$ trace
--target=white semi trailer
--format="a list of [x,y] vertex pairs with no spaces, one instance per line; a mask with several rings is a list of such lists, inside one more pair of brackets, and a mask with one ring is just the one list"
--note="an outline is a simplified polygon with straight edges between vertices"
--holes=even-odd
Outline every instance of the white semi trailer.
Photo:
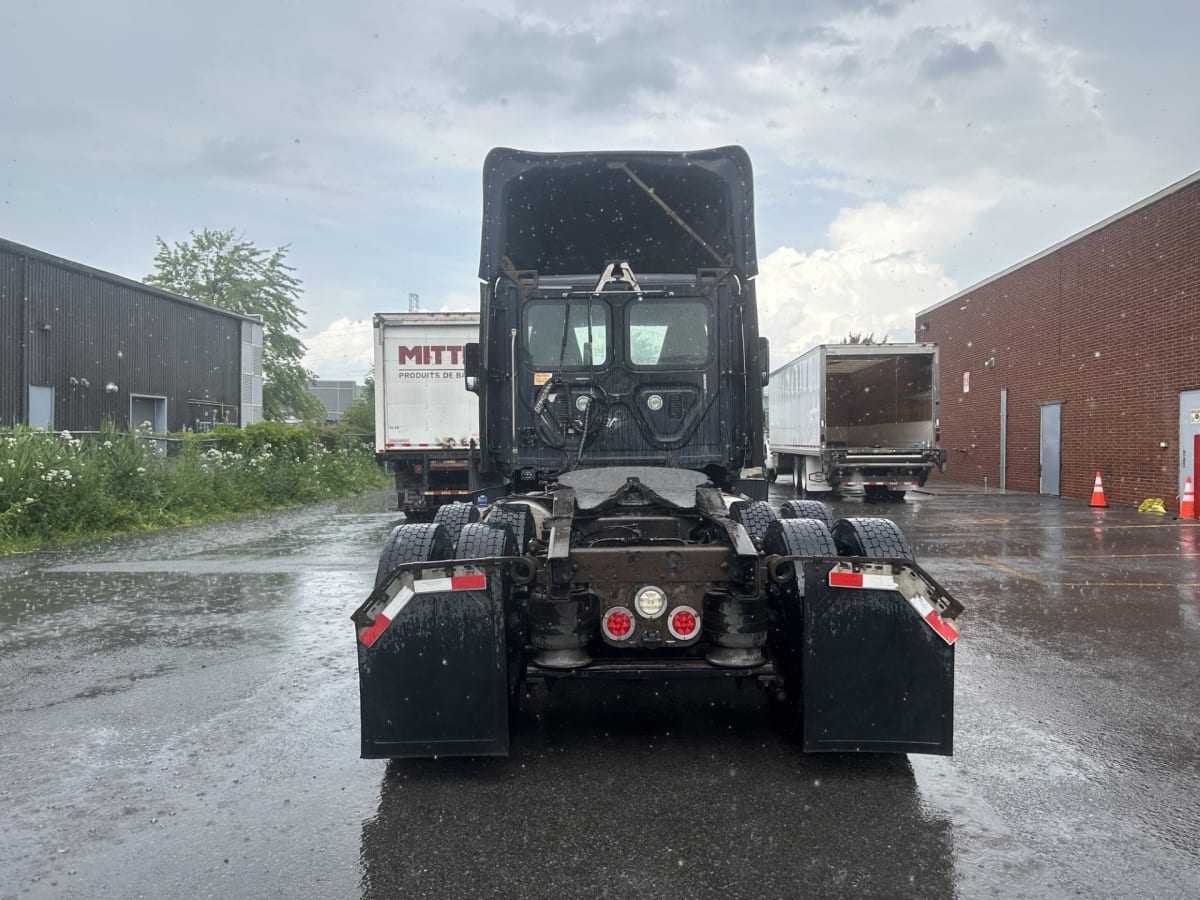
[[411,313],[377,313],[374,317],[374,340],[377,459],[386,462],[395,475],[398,508],[411,520],[428,520],[444,503],[469,500],[478,488],[472,473],[479,437],[478,397],[465,389],[463,347],[479,338],[479,316],[477,312],[415,312]]
[[931,343],[818,345],[771,374],[769,396],[770,437],[778,472],[792,472],[797,493],[865,492],[869,499],[901,499],[907,490],[924,485],[933,468],[944,469],[945,451],[939,446],[938,347]]

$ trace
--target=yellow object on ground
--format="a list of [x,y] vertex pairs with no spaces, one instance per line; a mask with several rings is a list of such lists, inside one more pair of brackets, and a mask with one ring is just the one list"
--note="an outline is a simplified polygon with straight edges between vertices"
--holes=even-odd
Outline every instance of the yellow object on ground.
[[1148,513],[1165,514],[1166,512],[1162,499],[1158,498],[1146,498],[1138,507],[1138,512]]

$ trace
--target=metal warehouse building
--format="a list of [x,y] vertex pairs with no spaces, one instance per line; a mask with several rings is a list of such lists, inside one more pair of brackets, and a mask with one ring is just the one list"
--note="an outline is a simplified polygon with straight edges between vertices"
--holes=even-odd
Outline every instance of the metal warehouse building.
[[916,339],[936,342],[941,348],[941,432],[948,455],[946,478],[976,484],[1085,499],[1091,496],[1096,471],[1101,471],[1107,501],[1130,505],[1155,496],[1176,510],[1185,475],[1200,478],[1200,206],[1200,172],[1024,261],[917,314]]
[[359,394],[362,388],[357,382],[350,380],[315,380],[309,384],[308,391],[322,404],[326,413],[325,420],[327,424],[334,424],[340,421],[343,412],[352,404]]
[[124,430],[150,422],[154,431],[206,430],[216,423],[248,424],[262,419],[262,326],[259,320],[218,309],[181,296],[0,239],[0,426],[23,424],[55,430],[94,431],[105,418]]

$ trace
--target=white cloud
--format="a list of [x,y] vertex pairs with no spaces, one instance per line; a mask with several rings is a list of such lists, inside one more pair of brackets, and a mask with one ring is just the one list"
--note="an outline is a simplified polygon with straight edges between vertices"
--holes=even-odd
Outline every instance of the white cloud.
[[303,364],[320,380],[351,380],[360,381],[373,365],[372,322],[368,320],[356,320],[341,318],[331,323],[322,330],[303,339],[307,349]]
[[757,290],[762,332],[772,339],[772,366],[778,366],[816,344],[838,342],[854,331],[894,341],[913,341],[914,313],[954,292],[958,286],[938,260],[1003,193],[998,181],[981,189],[940,187],[911,192],[894,204],[876,202],[841,210],[828,229],[829,246],[808,251],[783,246],[761,259]]

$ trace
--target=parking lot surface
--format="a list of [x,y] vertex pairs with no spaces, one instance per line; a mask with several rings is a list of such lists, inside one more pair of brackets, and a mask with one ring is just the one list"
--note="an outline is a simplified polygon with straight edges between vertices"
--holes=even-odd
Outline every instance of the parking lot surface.
[[[356,655],[349,615],[368,593],[380,545],[396,520],[383,493],[315,508],[0,559],[0,897],[396,897],[569,896],[1192,897],[1200,882],[1200,524],[1074,501],[938,486],[882,507],[851,498],[833,504],[838,515],[889,515],[906,531],[919,562],[967,607],[957,654],[954,757],[806,756],[773,729],[760,692],[724,683],[535,686],[527,697],[509,759],[384,762],[358,759]],[[772,500],[790,497],[791,485],[781,478]]]

